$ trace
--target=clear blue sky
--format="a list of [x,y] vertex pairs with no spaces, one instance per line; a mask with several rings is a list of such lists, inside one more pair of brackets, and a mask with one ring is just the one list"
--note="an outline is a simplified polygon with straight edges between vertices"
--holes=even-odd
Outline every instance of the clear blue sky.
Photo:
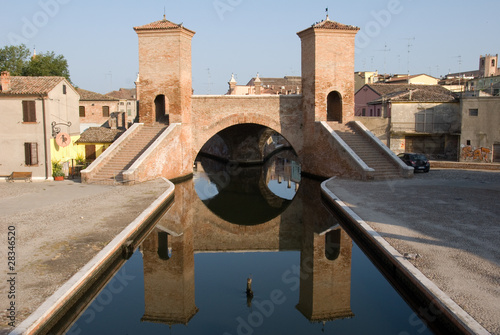
[[312,0],[176,0],[85,0],[32,0],[12,1],[2,0],[2,29],[0,35],[0,47],[23,42],[32,50],[36,45],[37,52],[53,51],[67,58],[72,81],[81,88],[103,93],[123,87],[131,88],[138,72],[137,36],[132,28],[162,19],[165,6],[167,19],[175,23],[183,22],[184,26],[197,32],[192,41],[193,85],[196,94],[225,94],[231,73],[235,73],[239,84],[244,84],[258,72],[263,77],[281,77],[287,75],[300,75],[300,40],[296,33],[325,18],[325,7],[329,8],[330,19],[359,27],[355,65],[357,71],[377,70],[388,73],[406,73],[409,69],[412,74],[425,73],[438,77],[447,73],[478,69],[480,54],[499,54],[500,4],[498,0],[469,1],[461,0],[360,0],[356,1]]

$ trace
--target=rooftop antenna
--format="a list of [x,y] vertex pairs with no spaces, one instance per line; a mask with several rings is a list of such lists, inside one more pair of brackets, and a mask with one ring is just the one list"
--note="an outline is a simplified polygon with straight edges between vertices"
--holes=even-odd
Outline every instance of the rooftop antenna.
[[380,51],[384,52],[384,79],[385,81],[386,69],[386,52],[391,51],[391,49],[388,49],[387,43],[385,43],[384,49],[378,50],[376,51]]
[[407,44],[408,50],[408,55],[407,68],[407,72],[408,78],[410,75],[410,55],[411,51],[410,48],[414,45],[411,42],[415,40],[415,37],[410,37],[412,38],[407,38],[408,42],[408,46]]
[[164,5],[164,10],[163,19],[166,20],[166,8]]
[[462,59],[461,55],[459,55],[456,57],[454,58],[458,58],[459,70],[458,74],[459,80],[459,88],[461,85],[461,69]]

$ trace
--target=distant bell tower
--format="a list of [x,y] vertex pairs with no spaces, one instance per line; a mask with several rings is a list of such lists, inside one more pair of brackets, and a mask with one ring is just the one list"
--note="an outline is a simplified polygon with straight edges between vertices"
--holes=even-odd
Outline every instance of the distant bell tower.
[[303,106],[307,124],[316,121],[330,121],[345,123],[354,120],[354,53],[355,37],[360,28],[343,24],[330,20],[327,15],[325,20],[311,26],[311,27],[297,33],[301,40],[302,50],[302,93],[304,100]]
[[139,106],[139,121],[146,124],[163,123],[190,123],[192,86],[191,41],[195,33],[179,24],[175,24],[165,19],[165,15],[162,20],[134,28],[138,36],[139,50],[139,72],[137,84],[138,95],[140,99]]
[[498,54],[494,55],[488,55],[480,56],[480,62],[479,66],[480,76],[482,77],[486,77],[495,76],[499,74],[498,71]]

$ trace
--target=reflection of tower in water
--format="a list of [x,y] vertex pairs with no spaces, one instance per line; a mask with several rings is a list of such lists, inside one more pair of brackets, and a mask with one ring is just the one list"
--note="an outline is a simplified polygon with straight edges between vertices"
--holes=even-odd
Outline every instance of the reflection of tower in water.
[[[155,228],[142,244],[144,271],[145,311],[141,321],[161,323],[170,325],[179,324],[187,324],[198,311],[195,302],[194,259],[193,234],[192,226],[182,224],[182,232],[176,233],[168,229],[177,225],[167,222],[168,214],[160,220]],[[175,205],[170,210],[176,211]],[[190,216],[185,216],[186,220]]]

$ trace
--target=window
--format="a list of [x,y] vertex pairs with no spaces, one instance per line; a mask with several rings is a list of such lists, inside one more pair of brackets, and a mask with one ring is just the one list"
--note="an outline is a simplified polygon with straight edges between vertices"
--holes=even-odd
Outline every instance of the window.
[[29,166],[39,165],[38,164],[38,152],[37,143],[32,142],[30,143],[24,143],[25,151],[25,164]]
[[130,116],[132,115],[132,113],[131,109],[127,109],[127,115]]
[[471,144],[471,140],[467,140],[466,143],[467,146],[470,146]]
[[366,108],[362,108],[362,116],[366,116]]
[[415,131],[418,132],[423,132],[430,133],[435,131],[434,126],[434,109],[432,108],[427,109],[419,108],[418,107],[418,111],[415,115]]
[[85,106],[79,106],[79,117],[85,117]]
[[469,109],[469,116],[478,116],[478,109]]
[[35,101],[22,101],[23,115],[23,122],[36,122],[36,110]]
[[377,108],[377,112],[376,116],[380,117],[381,115],[381,109],[379,108]]
[[492,59],[491,62],[491,66],[494,67],[495,67],[495,59]]
[[124,104],[124,102],[120,102],[120,105],[123,106]]
[[66,85],[63,85],[63,94],[66,94],[67,93],[67,89]]
[[109,110],[109,106],[104,106],[103,105],[102,110],[103,117],[109,117],[110,115]]

